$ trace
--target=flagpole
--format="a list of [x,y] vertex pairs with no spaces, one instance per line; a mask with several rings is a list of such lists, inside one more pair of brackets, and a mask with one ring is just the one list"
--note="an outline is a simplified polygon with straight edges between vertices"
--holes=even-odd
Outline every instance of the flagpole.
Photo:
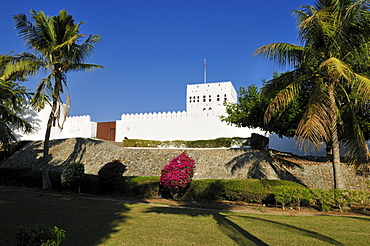
[[204,83],[206,83],[206,59],[204,59]]

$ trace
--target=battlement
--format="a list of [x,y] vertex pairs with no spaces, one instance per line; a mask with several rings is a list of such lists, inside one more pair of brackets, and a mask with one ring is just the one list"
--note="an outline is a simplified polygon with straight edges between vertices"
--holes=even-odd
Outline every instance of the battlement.
[[188,113],[185,111],[180,112],[180,111],[176,112],[174,111],[172,112],[160,112],[148,113],[122,114],[121,119],[122,120],[144,120],[165,119],[186,118],[197,117],[217,116],[219,116],[212,112],[192,113]]
[[91,117],[88,115],[83,115],[81,116],[73,116],[67,117],[66,122],[74,122],[72,123],[79,122],[89,122],[91,121]]
[[218,84],[222,84],[231,83],[231,81],[222,81],[220,82],[214,82],[200,83],[189,84],[186,86],[192,86],[207,85]]

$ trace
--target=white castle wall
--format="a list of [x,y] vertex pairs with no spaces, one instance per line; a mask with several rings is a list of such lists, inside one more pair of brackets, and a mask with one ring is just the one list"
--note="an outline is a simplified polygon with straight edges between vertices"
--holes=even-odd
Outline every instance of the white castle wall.
[[[79,116],[67,117],[62,130],[57,126],[52,127],[51,132],[50,139],[72,138],[75,137],[92,138],[96,136],[97,123],[91,121],[90,116],[85,115],[83,116]],[[43,140],[45,137],[47,123],[51,108],[48,104],[39,112],[34,111],[31,106],[25,105],[22,112],[21,117],[31,123],[35,129],[33,133],[25,134],[17,129],[15,132],[16,135],[19,140],[27,140],[32,141],[39,140]]]
[[170,112],[156,113],[134,114],[124,114],[121,116],[121,120],[116,121],[116,141],[121,141],[125,138],[134,139],[159,140],[189,140],[212,139],[222,137],[250,137],[252,133],[264,134],[260,131],[246,128],[239,128],[232,126],[220,121],[219,117],[209,112],[196,115],[190,115],[184,111],[182,112]]
[[221,137],[250,137],[252,133],[264,134],[258,130],[236,127],[220,121],[220,116],[226,113],[224,101],[232,102],[236,102],[236,92],[231,81],[222,82],[195,84],[191,84],[187,85],[186,98],[186,112],[168,112],[136,114],[123,114],[120,120],[116,122],[116,141],[121,141],[125,138],[134,139],[159,140],[190,140],[213,139]]

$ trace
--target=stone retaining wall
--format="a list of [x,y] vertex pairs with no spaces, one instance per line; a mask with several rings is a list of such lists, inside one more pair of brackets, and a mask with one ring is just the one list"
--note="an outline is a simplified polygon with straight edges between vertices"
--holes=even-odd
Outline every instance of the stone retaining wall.
[[[333,174],[332,165],[327,162],[311,161],[270,150],[232,149],[169,149],[137,148],[123,148],[102,140],[86,139],[73,139],[53,140],[50,147],[51,161],[54,170],[61,170],[66,163],[73,161],[80,161],[85,164],[85,173],[96,174],[105,163],[117,159],[121,160],[128,168],[124,175],[131,176],[159,176],[162,168],[173,158],[184,152],[196,161],[196,171],[194,179],[220,179],[255,178],[280,179],[294,181],[305,185],[310,188],[322,188],[327,189],[333,187]],[[31,167],[35,169],[41,169],[42,141],[35,141],[27,145],[0,165],[6,167]],[[347,189],[368,189],[370,179],[358,175],[352,170],[343,165],[345,172]]]

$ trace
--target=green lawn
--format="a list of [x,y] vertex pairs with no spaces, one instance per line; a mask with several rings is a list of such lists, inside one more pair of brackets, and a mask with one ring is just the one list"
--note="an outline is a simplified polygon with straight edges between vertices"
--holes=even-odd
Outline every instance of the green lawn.
[[211,211],[160,206],[153,206],[145,204],[132,204],[108,200],[86,199],[75,197],[55,196],[25,191],[19,189],[13,190],[3,187],[0,191],[0,245],[15,245],[15,235],[21,225],[29,227],[40,224],[47,226],[58,226],[66,231],[66,237],[62,245],[205,245],[346,245],[370,245],[370,217],[340,216],[282,216],[262,214],[263,215]]

